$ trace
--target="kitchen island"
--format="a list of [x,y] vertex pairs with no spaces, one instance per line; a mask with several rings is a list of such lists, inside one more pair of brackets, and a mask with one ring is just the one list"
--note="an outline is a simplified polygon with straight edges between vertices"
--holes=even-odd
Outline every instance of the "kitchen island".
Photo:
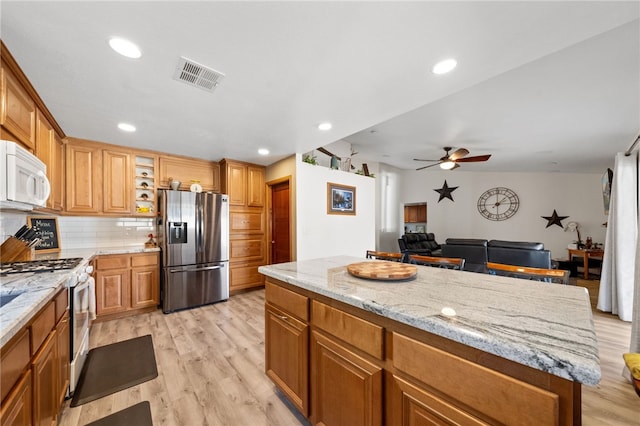
[[299,410],[314,423],[337,424],[418,424],[422,422],[474,424],[581,424],[581,384],[596,385],[600,379],[597,343],[588,295],[585,288],[533,282],[512,278],[418,266],[416,279],[388,282],[355,278],[347,272],[346,266],[363,259],[339,256],[260,267],[260,272],[266,275],[265,350],[267,373]]

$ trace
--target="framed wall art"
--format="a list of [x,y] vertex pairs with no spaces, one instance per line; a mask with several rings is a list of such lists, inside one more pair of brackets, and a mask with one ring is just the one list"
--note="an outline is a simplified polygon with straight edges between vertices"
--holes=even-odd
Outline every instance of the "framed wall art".
[[328,182],[327,185],[327,214],[356,215],[356,188],[351,186],[342,185]]

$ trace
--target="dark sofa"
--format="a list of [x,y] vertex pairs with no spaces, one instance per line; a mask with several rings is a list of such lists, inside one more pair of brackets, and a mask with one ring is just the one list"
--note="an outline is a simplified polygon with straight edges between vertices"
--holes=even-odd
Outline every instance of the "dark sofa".
[[502,263],[506,264],[551,269],[551,255],[549,250],[544,250],[544,243],[494,240],[449,238],[442,246],[442,256],[447,257],[457,257],[465,259],[465,266],[464,270],[478,272],[487,272],[486,267],[486,262]]
[[433,233],[410,233],[402,235],[398,241],[400,252],[404,254],[406,258],[409,254],[429,255],[427,256],[439,255],[441,246],[437,242]]

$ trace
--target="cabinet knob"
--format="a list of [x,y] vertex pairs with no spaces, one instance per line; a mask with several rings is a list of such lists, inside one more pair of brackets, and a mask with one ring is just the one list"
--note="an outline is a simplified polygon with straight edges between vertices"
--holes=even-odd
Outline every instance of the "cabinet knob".
[[288,319],[288,317],[287,316],[277,315],[276,315],[278,318],[284,321],[287,321]]

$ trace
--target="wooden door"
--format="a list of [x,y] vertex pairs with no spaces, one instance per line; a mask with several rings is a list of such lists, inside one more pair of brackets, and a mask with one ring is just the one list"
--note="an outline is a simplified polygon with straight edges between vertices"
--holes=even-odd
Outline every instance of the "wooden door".
[[308,347],[309,329],[308,325],[293,318],[288,314],[277,309],[267,304],[265,314],[265,367],[267,376],[285,393],[287,397],[298,409],[304,416],[308,416],[309,411],[308,366]]
[[110,314],[127,311],[130,305],[130,269],[112,269],[114,270],[96,271],[96,311],[97,316]]
[[66,167],[68,172],[66,175],[66,211],[76,213],[97,213],[101,211],[101,203],[102,181],[101,174],[102,170],[101,166],[102,160],[100,149],[79,144],[68,144],[66,148]]
[[271,220],[271,263],[278,263],[289,262],[291,258],[290,248],[291,244],[290,229],[290,194],[289,181],[285,181],[271,186],[271,207],[272,211]]
[[383,373],[382,368],[370,362],[333,340],[313,330],[312,334],[311,353],[312,424],[318,424],[336,426],[367,426],[382,425],[383,387]]
[[103,173],[103,212],[108,213],[131,213],[132,209],[131,197],[132,191],[132,180],[131,154],[127,152],[119,152],[108,150],[104,150],[102,163]]
[[33,425],[51,425],[56,417],[58,410],[58,393],[56,387],[58,366],[56,362],[57,338],[56,333],[54,330],[49,336],[32,362],[33,386]]
[[157,264],[156,266],[138,267],[132,269],[131,276],[132,280],[131,285],[131,308],[134,309],[157,306],[159,303],[159,270]]
[[32,425],[32,377],[31,372],[29,369],[17,384],[14,390],[3,403],[0,412],[0,426],[28,426]]

